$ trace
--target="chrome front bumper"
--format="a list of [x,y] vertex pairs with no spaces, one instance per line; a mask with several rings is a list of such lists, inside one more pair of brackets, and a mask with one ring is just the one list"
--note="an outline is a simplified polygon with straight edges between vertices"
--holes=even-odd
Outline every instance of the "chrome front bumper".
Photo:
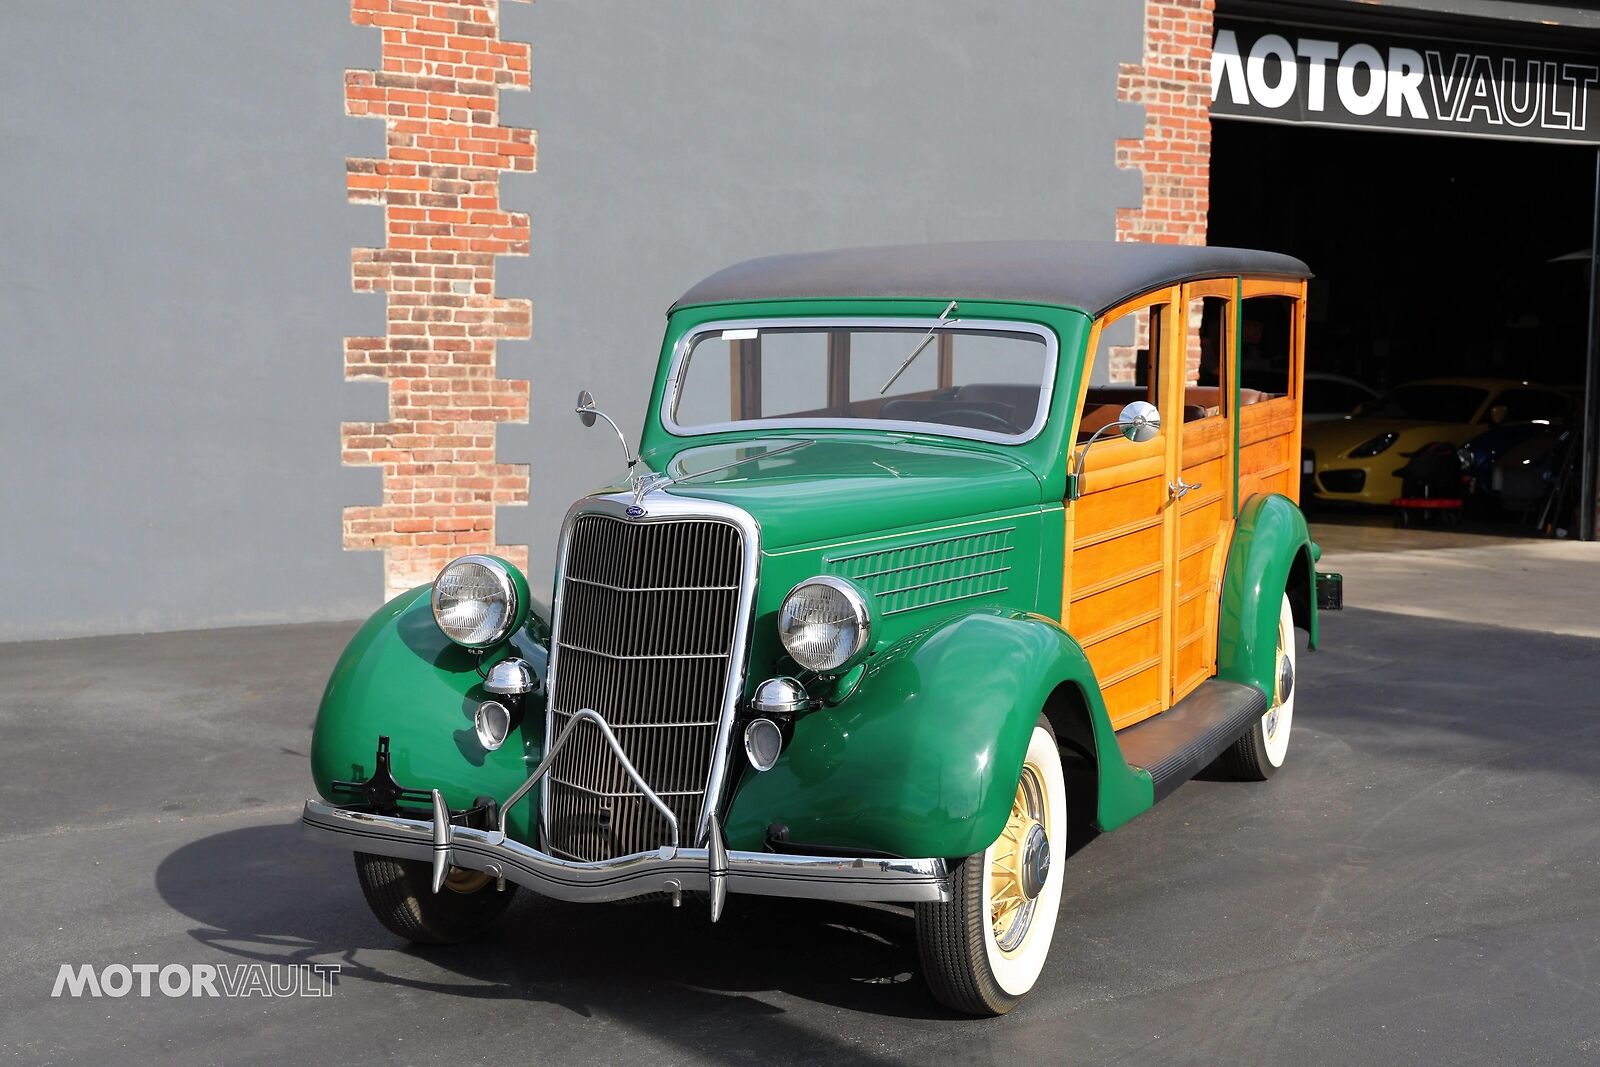
[[678,899],[683,892],[707,893],[719,904],[722,892],[849,901],[908,902],[949,900],[950,877],[944,859],[822,857],[665,846],[659,850],[598,862],[575,862],[552,856],[490,830],[350,811],[314,798],[305,803],[301,824],[310,837],[357,851],[434,863],[437,871],[447,865],[485,872],[549,897],[580,902],[612,901],[660,892]]

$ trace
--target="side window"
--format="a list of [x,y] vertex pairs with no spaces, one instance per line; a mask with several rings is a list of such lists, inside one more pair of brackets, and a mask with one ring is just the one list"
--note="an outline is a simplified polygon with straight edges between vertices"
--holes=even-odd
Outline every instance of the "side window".
[[1206,296],[1190,301],[1190,355],[1193,359],[1192,370],[1186,379],[1184,403],[1184,422],[1227,415],[1230,400],[1230,389],[1227,384],[1229,357],[1229,324],[1227,320],[1232,308],[1232,300],[1217,296]]
[[1565,422],[1569,414],[1570,403],[1559,394],[1537,389],[1508,389],[1495,398],[1489,412],[1490,419],[1504,423],[1519,423],[1540,422],[1549,424]]
[[1240,388],[1261,396],[1252,399],[1289,395],[1294,343],[1295,315],[1295,301],[1289,297],[1272,295],[1246,298],[1243,305],[1240,357]]
[[[1090,381],[1079,426],[1078,442],[1086,441],[1097,430],[1116,420],[1123,407],[1133,400],[1144,400],[1160,407],[1157,385],[1163,357],[1162,348],[1169,306],[1160,302],[1103,325],[1093,358]],[[1170,413],[1161,410],[1164,422]]]

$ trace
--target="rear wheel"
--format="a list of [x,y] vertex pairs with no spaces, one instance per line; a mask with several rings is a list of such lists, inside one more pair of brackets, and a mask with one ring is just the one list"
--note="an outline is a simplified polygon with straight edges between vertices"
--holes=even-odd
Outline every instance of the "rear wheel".
[[1262,781],[1271,777],[1285,760],[1293,718],[1296,658],[1292,611],[1287,594],[1281,598],[1274,666],[1274,688],[1269,709],[1221,758],[1224,770],[1231,776],[1241,780]]
[[496,891],[494,878],[481,872],[451,867],[438,894],[431,892],[432,867],[425,862],[359,853],[354,854],[358,880],[371,912],[389,931],[415,943],[438,944],[459,942],[476,935],[503,912],[514,897],[516,886],[508,884],[504,891]]
[[925,979],[936,998],[950,1009],[975,1015],[999,1015],[1011,1010],[1034,985],[1046,960],[1058,913],[1063,879],[1062,863],[1052,861],[1052,850],[1064,852],[1068,831],[1067,793],[1057,744],[1047,721],[1041,717],[1031,736],[1007,824],[995,842],[982,853],[968,857],[954,870],[950,901],[916,905],[917,940]]

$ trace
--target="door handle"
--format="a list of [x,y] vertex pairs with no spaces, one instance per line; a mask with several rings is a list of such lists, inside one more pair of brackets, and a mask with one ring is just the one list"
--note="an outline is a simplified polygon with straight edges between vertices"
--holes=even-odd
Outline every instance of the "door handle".
[[1203,483],[1186,483],[1180,474],[1178,481],[1169,485],[1169,500],[1181,500],[1189,491],[1203,487]]

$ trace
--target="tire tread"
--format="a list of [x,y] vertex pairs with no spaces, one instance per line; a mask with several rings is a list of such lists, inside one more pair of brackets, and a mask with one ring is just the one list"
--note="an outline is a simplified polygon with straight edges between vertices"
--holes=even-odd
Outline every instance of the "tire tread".
[[450,944],[473,937],[507,909],[517,888],[508,884],[502,893],[491,884],[474,893],[461,894],[446,890],[434,895],[431,886],[431,867],[425,863],[357,852],[355,858],[358,881],[370,910],[383,926],[401,938],[420,944]]

